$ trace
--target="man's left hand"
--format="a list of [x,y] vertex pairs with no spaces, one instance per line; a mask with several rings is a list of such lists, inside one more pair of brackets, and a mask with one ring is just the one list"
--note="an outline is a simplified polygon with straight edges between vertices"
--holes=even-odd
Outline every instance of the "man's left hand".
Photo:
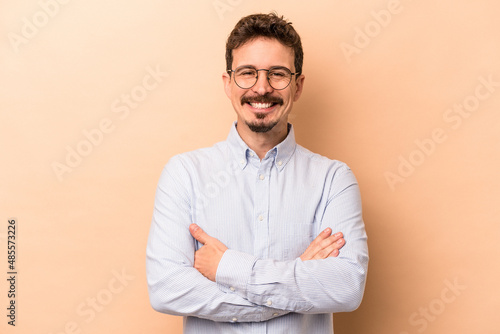
[[228,248],[221,242],[217,239],[210,236],[206,233],[196,224],[191,224],[189,228],[191,235],[203,245],[202,247],[195,252],[194,263],[194,268],[198,270],[201,274],[210,280],[215,282],[215,277],[219,263],[224,253]]

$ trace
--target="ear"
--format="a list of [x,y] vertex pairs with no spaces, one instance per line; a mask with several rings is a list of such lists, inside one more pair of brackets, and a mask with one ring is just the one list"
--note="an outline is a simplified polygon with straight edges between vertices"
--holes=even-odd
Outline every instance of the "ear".
[[296,102],[302,94],[305,77],[305,76],[301,74],[295,81],[295,91],[293,99],[294,102]]
[[223,85],[224,83],[224,89],[227,96],[227,97],[231,99],[231,76],[226,72],[225,71],[222,75]]

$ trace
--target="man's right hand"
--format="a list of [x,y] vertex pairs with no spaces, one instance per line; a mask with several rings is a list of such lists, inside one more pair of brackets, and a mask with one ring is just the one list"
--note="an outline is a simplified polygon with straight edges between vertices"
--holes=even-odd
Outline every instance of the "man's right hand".
[[311,243],[300,257],[302,261],[312,260],[317,259],[324,259],[328,257],[337,257],[339,254],[339,249],[345,244],[345,240],[343,238],[343,234],[340,232],[333,234],[330,228],[327,228],[319,234]]

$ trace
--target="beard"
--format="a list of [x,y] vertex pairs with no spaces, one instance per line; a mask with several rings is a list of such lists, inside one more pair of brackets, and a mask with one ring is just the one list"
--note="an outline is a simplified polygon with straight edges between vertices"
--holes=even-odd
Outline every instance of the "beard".
[[[256,113],[257,121],[251,122],[245,122],[246,124],[252,132],[263,133],[267,132],[274,128],[278,123],[278,121],[274,121],[267,124],[264,120],[267,115],[264,113]],[[283,105],[283,100],[279,97],[275,97],[267,94],[265,95],[261,95],[253,97],[243,96],[241,99],[241,104],[250,103],[271,103],[281,105]]]
[[279,122],[274,122],[270,124],[262,124],[250,123],[248,122],[246,123],[250,130],[257,133],[264,133],[269,131]]
[[257,113],[256,116],[259,119],[263,121],[246,122],[246,124],[249,128],[251,131],[259,133],[264,133],[269,131],[275,127],[277,125],[278,121],[271,122],[269,123],[265,123],[262,119],[266,118],[266,114],[261,113]]

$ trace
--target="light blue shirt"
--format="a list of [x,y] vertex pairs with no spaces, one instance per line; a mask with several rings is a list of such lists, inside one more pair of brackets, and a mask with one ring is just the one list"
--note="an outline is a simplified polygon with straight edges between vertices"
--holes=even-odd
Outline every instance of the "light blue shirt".
[[[164,313],[184,316],[184,334],[264,333],[309,334],[333,333],[332,312],[343,312],[355,310],[361,302],[365,285],[368,262],[367,238],[363,222],[359,187],[351,170],[343,163],[313,153],[295,143],[293,127],[289,126],[289,133],[286,139],[269,151],[262,160],[241,139],[234,123],[226,140],[211,147],[185,153],[172,157],[163,170],[157,189],[153,217],[148,241],[146,266],[150,300],[154,309]],[[196,223],[209,235],[218,239],[228,247],[219,264],[215,282],[210,281],[193,268],[194,252],[202,246],[190,234],[188,228],[191,223]],[[334,232],[343,232],[346,242],[339,256],[320,260],[302,261],[299,257],[315,237],[327,227],[331,227]]]

